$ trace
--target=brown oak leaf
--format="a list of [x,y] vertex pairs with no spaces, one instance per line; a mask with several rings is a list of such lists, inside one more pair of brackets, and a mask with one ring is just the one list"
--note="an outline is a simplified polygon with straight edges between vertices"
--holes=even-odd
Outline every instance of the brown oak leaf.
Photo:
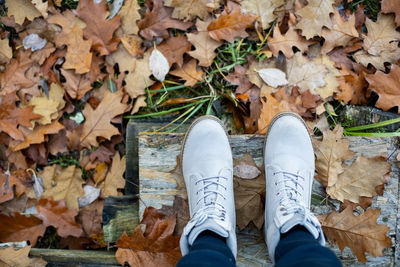
[[0,249],[0,263],[4,263],[5,265],[3,266],[24,266],[45,267],[47,264],[47,262],[41,258],[31,258],[29,257],[29,253],[31,246],[26,246],[22,248],[15,251],[14,247],[9,247],[4,249]]
[[225,77],[230,83],[234,85],[238,85],[238,86],[235,91],[236,94],[242,94],[248,91],[252,86],[252,84],[249,79],[247,75],[247,69],[244,67],[240,65],[236,65],[234,68],[235,72],[231,73]]
[[174,8],[174,10],[171,17],[185,21],[190,21],[197,17],[204,20],[209,16],[209,12],[211,12],[216,9],[220,6],[220,0],[198,0],[194,1],[178,0],[165,0],[165,5]]
[[138,25],[140,30],[139,33],[141,36],[147,40],[151,40],[156,37],[168,38],[169,35],[167,29],[171,28],[175,28],[181,30],[185,30],[194,25],[190,22],[183,22],[179,20],[170,18],[174,8],[164,7],[162,0],[154,0],[152,9],[147,6],[146,14],[143,19],[139,21]]
[[270,94],[267,94],[266,97],[259,98],[261,99],[262,107],[260,116],[258,120],[258,127],[260,134],[262,134],[266,133],[267,129],[268,126],[273,117],[277,114],[283,111],[289,111],[290,109],[287,103],[281,103]]
[[228,1],[228,5],[218,18],[211,21],[207,28],[210,36],[215,40],[220,41],[225,40],[233,44],[235,37],[239,37],[244,38],[248,36],[246,29],[252,27],[254,22],[256,18],[253,14],[249,13],[242,14],[239,6],[231,1]]
[[116,253],[116,257],[118,262],[123,266],[126,262],[131,266],[147,266],[151,267],[164,266],[175,266],[178,261],[181,257],[179,242],[180,236],[173,235],[176,223],[176,216],[171,216],[167,217],[155,211],[154,207],[148,207],[144,212],[142,222],[146,224],[146,230],[144,234],[139,224],[129,237],[125,232],[117,242],[118,249]]
[[85,147],[98,146],[97,137],[103,137],[109,140],[112,136],[120,134],[117,128],[116,128],[110,123],[113,118],[125,112],[128,105],[120,103],[124,94],[122,90],[112,93],[108,90],[107,90],[102,101],[94,111],[89,104],[86,104],[85,108],[83,111],[85,118],[85,122],[83,126],[82,133],[80,139],[81,145]]
[[181,79],[187,81],[183,84],[186,86],[193,86],[198,82],[203,80],[203,76],[204,72],[200,69],[197,68],[197,64],[196,60],[192,59],[182,67],[178,66],[175,70],[168,72],[171,74],[180,77]]
[[12,216],[8,216],[4,214],[0,213],[0,242],[16,242],[30,240],[31,245],[35,246],[39,236],[43,236],[46,229],[46,225],[42,224],[42,220],[33,216],[24,216],[17,212],[15,212]]
[[71,31],[68,36],[66,44],[68,48],[67,53],[65,57],[65,62],[62,66],[66,69],[75,69],[76,73],[81,74],[86,73],[90,70],[92,58],[92,53],[90,52],[91,44],[91,40],[83,40],[83,30],[75,25]]
[[387,74],[378,70],[375,74],[370,74],[365,77],[370,85],[369,88],[373,90],[379,94],[379,98],[376,104],[377,107],[382,109],[387,110],[393,107],[398,107],[398,113],[400,113],[400,67],[397,65],[392,65],[390,73]]
[[0,203],[6,202],[14,198],[13,188],[11,183],[10,182],[10,178],[8,174],[1,172],[0,173]]
[[168,61],[170,68],[176,62],[178,66],[182,67],[183,63],[183,55],[189,51],[190,51],[192,44],[188,41],[187,37],[181,34],[179,34],[175,37],[171,37],[167,39],[164,43],[160,44],[157,48],[165,57]]
[[370,209],[358,216],[353,215],[353,210],[351,207],[347,207],[343,212],[339,213],[335,211],[323,216],[319,216],[323,230],[330,243],[334,244],[336,242],[342,251],[347,246],[351,249],[359,261],[365,264],[366,260],[365,252],[366,252],[375,257],[383,255],[381,251],[385,248],[390,248],[392,243],[390,238],[385,235],[389,230],[389,226],[376,224],[377,219],[380,215],[380,209]]
[[396,22],[397,26],[400,26],[400,3],[396,0],[383,0],[382,3],[382,12],[385,13],[395,13],[396,17]]
[[65,77],[66,81],[63,85],[64,85],[67,92],[73,99],[78,99],[78,100],[85,96],[86,93],[92,89],[91,82],[87,74],[83,75],[76,74],[73,70],[67,70],[61,69],[61,74]]
[[79,213],[72,209],[68,209],[65,204],[65,200],[55,201],[48,199],[40,199],[36,207],[38,212],[37,217],[43,220],[43,225],[48,226],[54,226],[57,230],[57,234],[62,237],[66,237],[70,236],[79,237],[83,234],[83,230],[82,230],[80,225],[75,222],[75,216]]
[[119,28],[120,24],[120,20],[119,16],[115,16],[115,17],[109,20],[106,19],[107,10],[107,6],[105,1],[103,1],[96,3],[90,0],[80,0],[79,5],[77,9],[77,13],[80,18],[85,21],[86,25],[84,29],[84,37],[89,40],[92,40],[92,49],[99,52],[101,56],[108,55],[112,52],[116,50],[118,45],[120,41],[118,37],[113,36],[114,32]]
[[102,197],[111,196],[117,196],[118,194],[118,189],[123,189],[125,186],[125,180],[123,177],[126,167],[126,158],[124,155],[121,159],[119,152],[117,152],[113,158],[112,163],[110,170],[105,178],[104,183],[104,187],[101,193]]

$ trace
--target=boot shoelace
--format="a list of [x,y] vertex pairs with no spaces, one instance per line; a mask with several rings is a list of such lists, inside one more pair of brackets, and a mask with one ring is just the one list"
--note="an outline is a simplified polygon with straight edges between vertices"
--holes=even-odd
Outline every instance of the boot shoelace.
[[317,227],[321,226],[318,220],[304,204],[300,199],[304,191],[304,187],[300,184],[300,180],[304,181],[305,179],[303,176],[293,173],[285,171],[277,171],[272,174],[276,175],[280,173],[282,174],[281,179],[274,183],[277,185],[280,185],[280,189],[278,191],[277,196],[280,200],[279,202],[280,210],[283,216],[296,213],[301,215],[304,219],[304,222],[310,222],[313,226]]

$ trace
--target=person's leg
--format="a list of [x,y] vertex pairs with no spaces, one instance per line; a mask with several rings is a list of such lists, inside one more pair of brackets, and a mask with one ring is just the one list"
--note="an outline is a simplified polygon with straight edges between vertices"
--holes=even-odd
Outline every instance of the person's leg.
[[204,267],[218,266],[231,267],[235,267],[235,258],[232,253],[231,249],[226,245],[226,239],[210,231],[204,231],[198,236],[189,250],[189,253],[187,254],[178,262],[177,267],[193,266]]
[[237,251],[237,245],[235,229],[236,224],[233,187],[233,163],[231,150],[228,137],[221,121],[214,116],[204,116],[193,122],[185,137],[181,155],[182,171],[187,191],[191,219],[184,228],[180,241],[180,246],[183,257],[178,266],[193,266],[197,261],[197,266],[212,266],[219,262],[226,263],[234,263]]
[[331,267],[341,266],[340,262],[334,253],[329,249],[323,246],[312,236],[308,230],[301,226],[295,226],[290,231],[285,234],[281,235],[281,238],[275,250],[275,255],[276,267],[299,266],[306,266],[310,267],[315,266],[333,266]]
[[275,116],[269,125],[268,132],[266,136],[264,151],[264,159],[266,178],[265,232],[269,254],[274,263],[280,266],[303,266],[302,262],[316,266],[341,266],[334,254],[324,247],[325,241],[321,226],[318,220],[310,210],[312,185],[315,171],[314,154],[312,143],[306,124],[296,113],[284,112]]

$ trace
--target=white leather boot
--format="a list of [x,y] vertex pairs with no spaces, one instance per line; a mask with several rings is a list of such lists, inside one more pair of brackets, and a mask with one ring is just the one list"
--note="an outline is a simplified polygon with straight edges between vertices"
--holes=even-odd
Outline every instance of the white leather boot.
[[312,186],[314,174],[314,154],[311,139],[306,126],[301,117],[294,113],[288,112],[283,112],[275,116],[269,125],[264,147],[264,158],[266,177],[265,232],[267,245],[270,257],[274,262],[275,250],[279,242],[281,234],[285,233],[297,225],[301,225],[305,228],[323,245],[326,244],[319,220],[311,213],[310,209]]
[[180,240],[181,253],[185,255],[189,252],[189,248],[200,233],[207,230],[214,232],[219,235],[226,238],[228,245],[236,259],[237,249],[237,245],[235,229],[235,213],[233,187],[233,163],[231,150],[228,138],[222,123],[218,118],[211,116],[204,116],[194,121],[186,134],[181,154],[183,175],[185,180],[188,197],[191,219],[185,227]]

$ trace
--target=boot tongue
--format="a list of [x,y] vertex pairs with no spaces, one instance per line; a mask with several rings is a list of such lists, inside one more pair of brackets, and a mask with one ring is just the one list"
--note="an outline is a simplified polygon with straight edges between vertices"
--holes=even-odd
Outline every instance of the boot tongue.
[[214,176],[217,178],[209,179],[203,182],[205,192],[208,196],[204,198],[204,204],[208,205],[219,201],[221,197],[217,193],[213,193],[211,192],[216,192],[219,190],[224,190],[225,192],[225,189],[219,188],[218,189],[219,185],[212,182],[218,182],[224,184],[226,184],[225,179],[221,177],[230,177],[231,173],[228,169],[223,169],[219,172],[218,176]]
[[229,234],[228,235],[228,231],[211,219],[207,219],[204,223],[193,228],[191,232],[189,233],[188,240],[190,246],[191,246],[200,233],[207,230],[211,231],[223,237],[227,238]]

